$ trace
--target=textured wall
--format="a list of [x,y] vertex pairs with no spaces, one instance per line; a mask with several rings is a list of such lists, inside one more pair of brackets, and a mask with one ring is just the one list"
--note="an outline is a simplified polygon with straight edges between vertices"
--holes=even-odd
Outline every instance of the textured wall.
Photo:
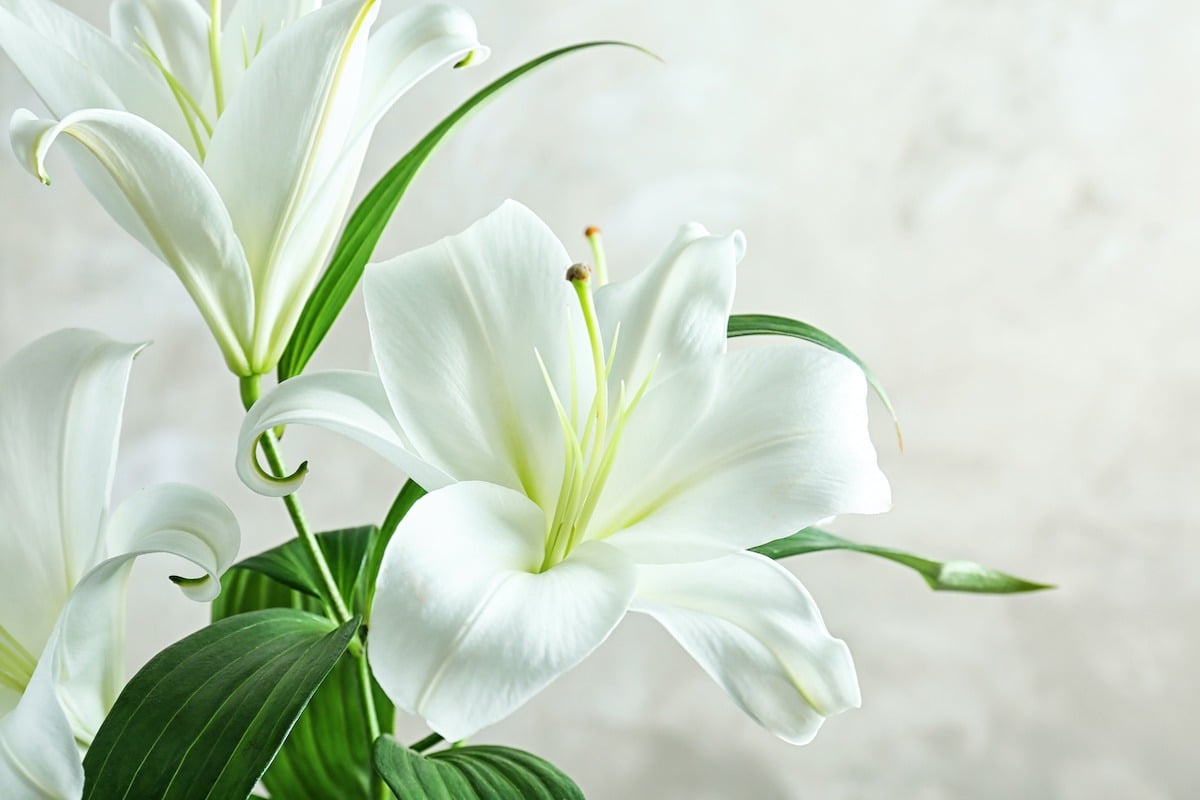
[[[503,69],[561,43],[612,36],[647,44],[667,58],[666,67],[625,51],[580,54],[521,85],[470,122],[418,180],[379,252],[390,255],[460,229],[510,195],[537,209],[582,257],[584,225],[603,225],[618,275],[647,262],[685,219],[748,233],[737,309],[793,314],[835,332],[875,365],[904,417],[908,451],[899,456],[877,405],[875,438],[894,488],[895,510],[885,517],[841,520],[837,531],[934,556],[965,557],[1062,585],[1055,593],[1005,599],[930,594],[912,573],[859,556],[818,554],[792,563],[857,657],[865,708],[831,721],[812,746],[792,749],[755,727],[651,621],[631,618],[592,659],[482,738],[526,746],[563,765],[594,798],[841,798],[1143,800],[1200,796],[1192,751],[1200,703],[1193,676],[1199,645],[1188,634],[1200,595],[1196,452],[1200,450],[1198,340],[1200,177],[1200,5],[1182,0],[902,0],[836,3],[727,0],[575,3],[466,0],[495,56],[477,70],[437,75],[400,105],[378,134],[367,176],[374,178],[445,111]],[[187,480],[218,491],[243,519],[248,552],[282,541],[288,530],[281,505],[245,491],[229,468],[239,416],[236,388],[188,297],[172,276],[111,223],[59,160],[53,189],[43,188],[6,156],[0,158],[0,356],[61,325],[90,325],[127,339],[155,339],[136,365],[116,492],[165,479]],[[401,477],[350,443],[297,429],[286,449],[313,462],[304,498],[317,525],[327,528],[379,519]],[[161,578],[164,564],[145,564],[131,593],[130,668],[205,618]],[[368,362],[365,326],[356,300],[316,363],[359,368]],[[0,59],[0,112],[38,103],[10,65]],[[67,5],[100,22],[100,3],[74,0]]]

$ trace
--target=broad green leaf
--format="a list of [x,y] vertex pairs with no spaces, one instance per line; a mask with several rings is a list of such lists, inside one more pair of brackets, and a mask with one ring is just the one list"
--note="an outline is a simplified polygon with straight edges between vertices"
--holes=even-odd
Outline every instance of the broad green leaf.
[[508,72],[472,96],[419,141],[371,190],[352,214],[331,259],[330,265],[308,299],[278,367],[278,379],[282,381],[301,373],[356,287],[377,243],[397,206],[421,167],[446,136],[461,122],[504,88],[540,67],[568,54],[600,46],[621,46],[648,52],[637,46],[618,41],[593,41],[560,48],[538,57]]
[[[343,599],[349,605],[354,605],[357,587],[368,553],[378,532],[373,525],[318,534],[317,540],[334,576]],[[314,597],[321,597],[321,583],[300,541],[293,539],[279,546],[250,557],[238,563],[235,567],[260,572],[291,588]],[[365,609],[360,606],[355,610],[362,614]]]
[[316,690],[354,636],[361,621],[354,619],[338,628],[324,618],[298,610],[277,608],[235,616],[219,621],[165,649],[138,672],[118,698],[85,757],[85,799],[100,800],[124,798],[201,799],[247,798]]
[[376,740],[374,751],[375,768],[397,797],[403,800],[583,800],[583,794],[575,783],[562,772],[544,760],[523,751],[500,746],[474,746],[450,749],[423,756],[402,745],[388,735]]
[[846,357],[862,369],[867,380],[892,418],[899,446],[903,450],[903,439],[897,414],[889,397],[876,375],[862,360],[837,339],[809,324],[785,317],[759,314],[733,315],[729,318],[727,334],[731,338],[753,335],[784,335],[813,343]]
[[[370,765],[371,743],[367,718],[362,706],[362,678],[356,656],[344,654],[307,707],[262,780],[275,800],[369,800],[373,772]],[[294,607],[320,613],[322,605],[311,593],[302,593],[248,566],[251,558],[225,573],[222,592],[213,605],[214,618],[232,615],[259,608]],[[331,570],[343,593],[353,577],[359,577],[363,551],[357,544],[343,548],[348,553],[359,552],[359,559],[330,557]],[[394,724],[394,706],[372,679],[373,699],[382,729],[389,732]],[[317,535],[325,553],[335,552],[326,542],[334,536],[352,540],[375,538],[376,529],[370,527]],[[362,579],[345,597],[357,612],[363,608]],[[297,558],[303,557],[298,540],[285,544],[282,549],[295,548]]]
[[876,556],[907,566],[920,574],[933,590],[999,594],[1028,592],[1055,588],[1051,585],[1033,582],[990,569],[970,561],[957,561],[939,562],[889,548],[858,544],[815,528],[807,528],[793,535],[753,548],[754,551],[777,560],[786,557],[830,550],[847,550]]

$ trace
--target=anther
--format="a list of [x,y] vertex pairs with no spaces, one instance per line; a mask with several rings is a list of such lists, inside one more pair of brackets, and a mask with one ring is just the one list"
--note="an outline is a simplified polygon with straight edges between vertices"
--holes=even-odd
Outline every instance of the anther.
[[588,281],[591,277],[592,271],[590,267],[582,263],[575,263],[566,271],[566,281],[573,283],[584,281]]

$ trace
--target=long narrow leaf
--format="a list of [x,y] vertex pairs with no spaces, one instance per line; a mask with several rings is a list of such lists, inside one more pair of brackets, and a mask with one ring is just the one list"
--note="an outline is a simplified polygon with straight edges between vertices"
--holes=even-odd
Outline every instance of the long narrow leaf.
[[731,315],[728,324],[728,337],[733,338],[752,335],[784,335],[810,342],[846,357],[862,369],[867,380],[892,418],[899,446],[903,450],[903,439],[897,414],[894,407],[881,382],[867,364],[837,339],[817,328],[804,322],[780,316],[759,314]]
[[1033,582],[990,569],[970,561],[957,561],[939,562],[889,548],[858,544],[815,528],[807,528],[793,535],[753,548],[754,551],[776,560],[792,556],[831,550],[847,550],[876,556],[907,566],[920,574],[933,590],[994,594],[1009,594],[1051,589],[1052,585]]
[[357,618],[337,628],[321,617],[298,610],[280,608],[239,615],[215,623],[169,647],[144,666],[122,692],[85,757],[85,797],[89,800],[152,797],[166,800],[247,798],[314,693],[354,636],[360,622]]
[[361,278],[363,271],[395,209],[423,164],[451,130],[504,88],[540,67],[568,54],[600,46],[622,46],[649,53],[639,46],[617,41],[592,41],[560,48],[538,57],[508,72],[472,96],[432,130],[375,185],[352,214],[331,259],[331,263],[307,301],[278,367],[278,379],[282,381],[301,373],[339,314]]

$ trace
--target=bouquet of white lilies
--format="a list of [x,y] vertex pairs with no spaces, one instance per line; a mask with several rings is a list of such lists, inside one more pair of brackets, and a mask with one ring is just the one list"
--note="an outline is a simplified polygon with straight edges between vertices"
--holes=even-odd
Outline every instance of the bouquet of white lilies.
[[[865,552],[917,570],[934,589],[1002,593],[1046,588],[969,562],[937,562],[890,549],[855,544],[814,527],[842,514],[880,514],[892,501],[867,430],[868,389],[892,409],[874,374],[836,338],[790,317],[730,314],[745,237],[684,224],[662,254],[634,277],[610,282],[599,232],[589,228],[587,258],[576,258],[532,211],[511,200],[458,235],[368,266],[385,226],[422,164],[471,111],[526,74],[567,54],[622,42],[574,44],[533,59],[479,90],[406,153],[346,218],[375,125],[407,89],[441,66],[463,67],[488,57],[469,15],[448,5],[415,6],[374,27],[379,0],[240,0],[224,15],[220,0],[115,0],[107,35],[47,0],[0,0],[0,46],[46,105],[43,113],[14,110],[12,148],[26,170],[49,185],[48,157],[60,149],[104,210],[179,276],[218,343],[247,413],[229,454],[247,487],[286,502],[295,538],[238,562],[239,524],[221,500],[187,485],[149,487],[108,510],[127,381],[140,344],[120,344],[95,331],[63,330],[25,346],[0,369],[0,798],[274,798],[279,799],[582,798],[582,792],[564,772],[526,751],[465,741],[513,712],[595,650],[630,611],[653,616],[753,720],[789,743],[810,742],[826,718],[861,703],[850,650],[827,630],[811,596],[778,559],[832,548]],[[386,519],[323,534],[310,529],[297,494],[309,469],[283,453],[282,430],[296,424],[329,429],[372,449],[405,473]],[[134,557],[169,552],[197,565],[195,576],[171,578],[189,598],[212,603],[212,624],[161,651],[127,682],[123,669],[124,592]],[[375,370],[305,372],[306,365],[362,278]],[[392,738],[397,711],[422,718],[432,733],[409,747]],[[729,337],[773,337],[730,351]]]

